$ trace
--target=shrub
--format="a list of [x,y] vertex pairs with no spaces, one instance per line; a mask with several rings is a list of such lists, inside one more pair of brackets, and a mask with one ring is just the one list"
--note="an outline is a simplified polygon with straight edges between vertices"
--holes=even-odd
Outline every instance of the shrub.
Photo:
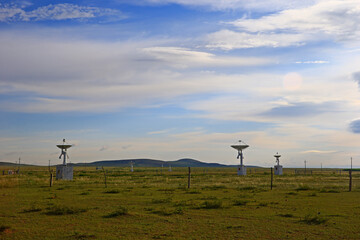
[[163,199],[152,199],[152,203],[157,204],[164,203],[168,203],[172,201],[172,199],[170,198],[165,198]]
[[7,229],[11,229],[10,228],[9,226],[1,225],[0,225],[0,233],[6,231]]
[[289,192],[285,194],[289,195],[298,195],[298,193],[292,192]]
[[117,210],[109,214],[104,216],[104,218],[112,218],[120,216],[127,215],[128,213],[128,209],[126,207],[120,206],[119,206]]
[[92,234],[80,233],[75,231],[73,235],[70,236],[72,240],[73,239],[77,239],[81,240],[90,239],[95,239],[96,237],[96,236]]
[[307,214],[301,222],[303,222],[309,225],[317,225],[325,223],[329,220],[328,219],[319,215],[318,213],[317,215],[311,214]]
[[188,190],[184,193],[189,194],[200,194],[202,193],[198,190]]
[[28,209],[24,209],[22,212],[22,213],[26,213],[37,212],[41,211],[42,209],[38,207],[33,206]]
[[222,207],[222,202],[218,200],[214,200],[210,201],[204,201],[202,205],[201,204],[201,208],[208,209],[217,209]]
[[62,206],[52,206],[54,207],[49,207],[47,212],[44,214],[49,215],[65,215],[76,214],[88,211],[85,209],[72,207]]
[[233,205],[236,206],[244,206],[250,201],[246,200],[235,200]]
[[307,191],[312,189],[310,187],[306,185],[303,185],[299,187],[295,190],[298,191]]
[[104,192],[104,193],[113,194],[119,193],[120,191],[116,189],[112,189],[114,190],[109,190]]
[[163,216],[168,216],[176,214],[183,214],[183,209],[182,207],[178,207],[174,209],[172,208],[166,208],[162,207],[164,208],[156,209],[151,210],[152,213],[157,214]]
[[237,189],[241,191],[242,190],[248,191],[246,190],[254,190],[257,188],[252,186],[248,186],[246,187],[240,187]]
[[294,215],[292,214],[280,214],[278,215],[282,217],[289,218],[294,217]]
[[320,190],[320,193],[340,193],[340,191],[338,190],[333,189],[327,190],[324,189]]
[[228,188],[224,185],[215,185],[211,186],[206,186],[201,189],[205,190],[213,190],[224,189]]

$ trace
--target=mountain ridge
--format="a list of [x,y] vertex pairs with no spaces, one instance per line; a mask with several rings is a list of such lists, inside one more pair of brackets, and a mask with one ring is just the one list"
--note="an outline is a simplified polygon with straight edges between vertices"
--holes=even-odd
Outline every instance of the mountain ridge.
[[[69,165],[76,166],[87,166],[102,167],[100,166],[107,167],[129,167],[132,161],[134,167],[170,167],[168,166],[175,167],[236,167],[239,165],[229,165],[217,163],[208,163],[197,160],[190,158],[184,158],[173,161],[168,161],[160,160],[145,158],[141,158],[137,159],[133,159],[111,160],[103,160],[86,163],[69,163]],[[7,162],[0,162],[0,166],[18,166],[18,164]],[[21,166],[38,166],[31,164],[21,164]],[[260,166],[255,166],[247,165],[247,167],[258,167]]]

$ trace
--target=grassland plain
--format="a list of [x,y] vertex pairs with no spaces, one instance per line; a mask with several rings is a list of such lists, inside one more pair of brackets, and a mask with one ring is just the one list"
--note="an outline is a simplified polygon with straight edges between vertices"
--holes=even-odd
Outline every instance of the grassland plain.
[[[92,168],[75,168],[73,181],[55,181],[53,186],[49,188],[49,173],[46,167],[27,167],[21,169],[20,175],[0,175],[0,239],[360,239],[360,172],[353,173],[353,192],[348,192],[348,173],[331,170],[308,170],[308,175],[294,173],[294,169],[285,169],[284,176],[274,176],[274,188],[270,191],[270,169],[248,169],[248,176],[237,176],[235,168],[192,168],[191,189],[187,189],[187,168],[174,168],[171,172],[154,168],[137,168],[133,173],[127,168],[105,168],[107,173],[107,185],[105,189],[103,172]],[[8,167],[1,167],[0,173]]]

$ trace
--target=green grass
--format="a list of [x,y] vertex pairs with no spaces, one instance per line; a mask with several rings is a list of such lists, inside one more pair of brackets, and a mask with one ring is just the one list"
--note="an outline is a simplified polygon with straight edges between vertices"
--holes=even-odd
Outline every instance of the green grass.
[[293,169],[284,169],[284,176],[274,176],[274,188],[270,191],[270,169],[257,169],[247,176],[237,176],[235,168],[208,168],[206,174],[203,168],[192,168],[191,189],[187,189],[187,168],[173,168],[172,172],[161,172],[155,168],[138,168],[132,174],[128,168],[107,168],[107,188],[105,188],[103,172],[90,167],[74,169],[74,181],[54,181],[53,187],[49,188],[49,173],[46,167],[24,167],[20,175],[0,175],[0,239],[8,240],[29,239],[183,239],[339,239],[357,239],[360,234],[360,207],[358,203],[360,196],[360,172],[353,172],[353,192],[348,192],[348,174],[334,174],[333,170],[313,171],[313,175],[295,174]]

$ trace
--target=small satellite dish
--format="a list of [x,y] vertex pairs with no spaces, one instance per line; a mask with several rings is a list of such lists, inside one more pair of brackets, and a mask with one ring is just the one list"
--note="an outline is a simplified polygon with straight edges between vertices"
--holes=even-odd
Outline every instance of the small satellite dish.
[[230,146],[233,148],[239,151],[240,151],[249,147],[250,146],[246,144],[240,140],[239,139],[239,143],[232,145]]
[[69,144],[65,144],[65,139],[63,139],[63,144],[55,145],[59,148],[65,150],[73,146],[74,145]]
[[238,168],[238,175],[246,175],[246,166],[243,165],[243,159],[244,159],[242,151],[243,150],[249,147],[247,144],[240,140],[239,139],[238,143],[230,146],[238,151],[238,155],[237,158],[240,159],[240,166]]
[[68,144],[66,145],[56,145],[58,148],[63,149],[67,149],[73,146]]

